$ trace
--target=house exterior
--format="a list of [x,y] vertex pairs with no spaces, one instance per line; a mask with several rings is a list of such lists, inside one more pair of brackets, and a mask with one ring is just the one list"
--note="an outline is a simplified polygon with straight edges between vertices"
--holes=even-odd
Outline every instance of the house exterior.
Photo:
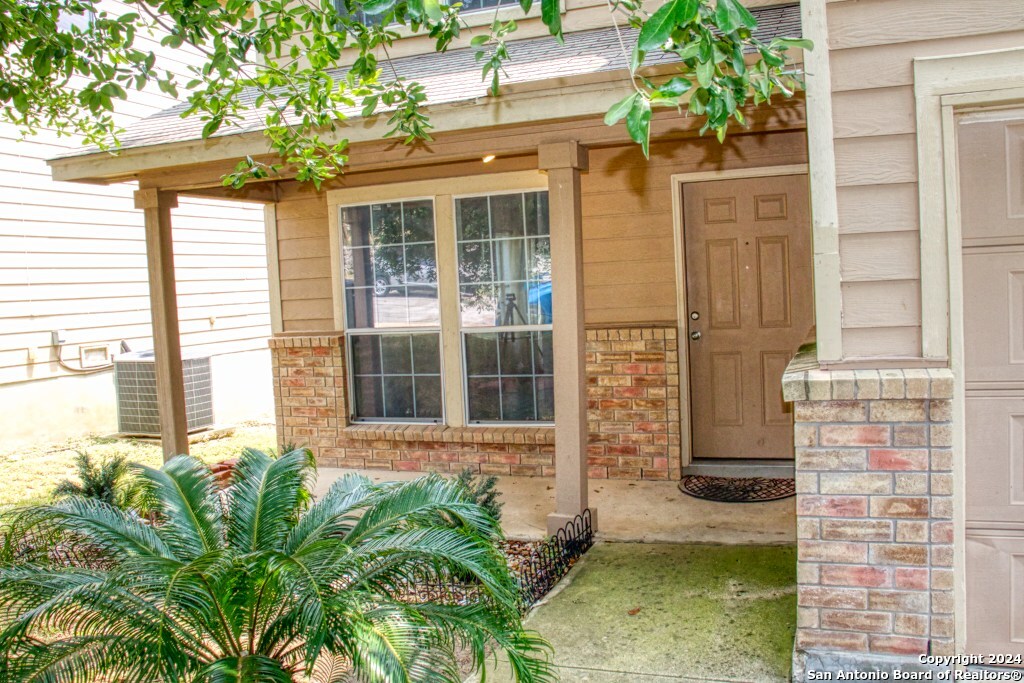
[[1024,172],[1024,5],[993,0],[805,0],[799,5],[751,1],[767,34],[803,32],[818,48],[805,54],[807,95],[747,113],[751,126],[721,144],[697,135],[697,122],[668,111],[654,116],[650,160],[602,115],[628,91],[623,62],[600,7],[568,4],[566,46],[542,37],[538,21],[524,20],[501,99],[483,98],[470,52],[433,55],[419,38],[399,42],[395,67],[427,87],[436,136],[427,150],[380,141],[383,121],[361,121],[347,129],[353,166],[319,191],[284,178],[224,191],[219,180],[241,155],[267,153],[259,132],[199,140],[199,126],[168,111],[133,126],[120,157],[86,155],[50,161],[55,179],[140,185],[135,202],[145,211],[156,328],[167,452],[183,451],[182,394],[172,265],[166,241],[177,197],[231,197],[265,202],[270,241],[273,377],[280,439],[304,442],[329,466],[451,472],[468,465],[490,473],[555,477],[554,530],[586,508],[590,478],[675,479],[692,460],[793,459],[797,478],[798,590],[797,679],[812,670],[934,665],[927,657],[1024,653],[1020,558],[1024,552],[1020,420],[1024,376],[1019,376]]
[[[121,340],[135,351],[152,348],[143,218],[132,202],[132,185],[90,186],[54,181],[44,160],[82,150],[81,141],[45,132],[23,139],[12,123],[0,123],[0,152],[4,161],[0,181],[0,404],[0,425],[9,447],[41,440],[53,442],[88,434],[111,434],[118,430],[111,358],[120,351]],[[265,340],[270,334],[263,206],[208,198],[183,198],[177,211],[174,235],[183,348],[212,357],[214,416],[222,425],[273,414],[269,355]],[[124,127],[176,104],[175,100],[160,92],[135,93],[120,117]],[[182,49],[168,66],[184,70],[192,56]],[[59,350],[51,338],[54,331],[62,331],[65,343]]]

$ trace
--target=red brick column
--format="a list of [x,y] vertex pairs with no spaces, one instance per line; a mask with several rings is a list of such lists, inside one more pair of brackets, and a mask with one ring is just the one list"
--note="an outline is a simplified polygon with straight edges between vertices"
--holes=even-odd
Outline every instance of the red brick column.
[[953,376],[946,370],[864,370],[837,372],[789,371],[784,381],[786,398],[795,402],[795,420],[798,533],[798,650],[848,651],[884,655],[953,654],[953,501],[951,406]]
[[589,442],[588,454],[589,476],[596,479],[679,479],[681,464],[680,453],[679,376],[677,332],[674,326],[588,330],[586,346],[587,365]]
[[282,444],[293,444],[310,447],[316,452],[321,448],[333,447],[340,433],[346,411],[343,336],[312,336],[276,337],[269,339],[272,360],[273,384],[278,440]]

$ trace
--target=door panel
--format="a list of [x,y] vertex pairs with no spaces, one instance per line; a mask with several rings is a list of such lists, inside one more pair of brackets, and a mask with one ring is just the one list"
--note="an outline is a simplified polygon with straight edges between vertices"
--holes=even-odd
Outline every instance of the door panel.
[[973,654],[1007,653],[1024,655],[1024,200],[1024,110],[969,115],[958,120],[957,131],[960,164],[964,303],[964,369],[965,395],[967,652]]
[[973,312],[964,330],[965,370],[967,382],[1008,385],[1024,383],[1024,327],[1020,324],[1007,325],[1007,320],[1024,321],[1024,245],[965,247],[963,258],[965,296],[969,293],[971,300],[984,303],[984,311]]
[[688,321],[690,333],[700,333],[700,339],[688,341],[689,355],[693,452],[694,458],[793,458],[791,405],[782,400],[781,378],[787,364],[806,338],[813,324],[810,235],[806,177],[801,175],[686,184],[683,191],[684,225],[688,312],[696,312],[699,317]]
[[1020,523],[1024,529],[1024,396],[1011,397],[1001,396],[999,392],[971,390],[966,401],[966,409],[969,461],[966,492],[966,520],[971,527],[983,528],[1007,522]]
[[967,619],[968,653],[985,655],[992,654],[1024,654],[1024,541],[1024,532],[992,532],[968,530],[966,539],[968,615]]

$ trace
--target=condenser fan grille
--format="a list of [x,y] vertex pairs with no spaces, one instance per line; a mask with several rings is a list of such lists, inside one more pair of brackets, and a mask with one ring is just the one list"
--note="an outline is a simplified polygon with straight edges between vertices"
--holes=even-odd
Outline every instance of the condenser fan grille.
[[[118,429],[122,434],[156,436],[160,435],[160,423],[157,398],[155,362],[144,354],[126,354],[115,360],[114,375],[117,395]],[[188,431],[192,432],[213,426],[212,384],[211,361],[208,356],[183,359],[187,423]]]

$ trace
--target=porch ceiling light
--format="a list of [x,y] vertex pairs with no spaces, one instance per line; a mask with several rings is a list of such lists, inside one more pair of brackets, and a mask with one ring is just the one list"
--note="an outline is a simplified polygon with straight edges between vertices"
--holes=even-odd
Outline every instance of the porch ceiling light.
[[496,159],[496,155],[492,154],[488,154],[483,157],[482,160],[483,163],[489,163]]

